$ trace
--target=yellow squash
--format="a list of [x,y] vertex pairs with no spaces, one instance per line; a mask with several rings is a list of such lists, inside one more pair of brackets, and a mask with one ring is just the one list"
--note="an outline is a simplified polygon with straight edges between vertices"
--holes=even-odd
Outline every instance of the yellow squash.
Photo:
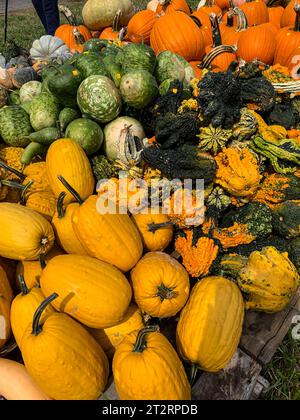
[[78,143],[71,139],[59,139],[52,143],[47,152],[46,160],[47,174],[51,188],[56,198],[57,198],[62,191],[66,192],[65,202],[66,204],[74,201],[74,197],[69,192],[62,184],[57,177],[61,175],[66,179],[84,200],[86,198],[93,193],[95,183],[90,163],[84,151]]
[[34,316],[32,324],[28,326],[23,336],[22,345],[22,354],[26,369],[44,393],[56,400],[95,400],[101,395],[106,385],[109,370],[107,357],[100,346],[85,328],[65,314],[55,312],[49,315],[42,326],[40,318],[46,306],[58,296],[54,294],[46,299],[39,307]]
[[11,331],[10,316],[10,310],[11,302],[13,297],[13,293],[5,271],[0,264],[0,350],[4,346],[10,336]]
[[50,224],[45,218],[35,211],[18,204],[10,203],[0,203],[0,255],[7,258],[18,260],[37,260],[41,254],[46,253],[52,248],[54,241],[54,233]]
[[134,304],[130,304],[126,313],[122,320],[117,324],[111,327],[106,328],[97,330],[95,329],[91,329],[89,330],[96,340],[101,346],[110,359],[112,358],[116,349],[126,336],[133,331],[141,329],[144,325],[142,315],[138,307]]
[[251,253],[247,263],[239,273],[238,284],[240,288],[247,295],[246,309],[268,312],[275,312],[283,310],[289,304],[297,289],[299,282],[299,275],[296,269],[288,257],[288,253],[280,253],[275,247],[266,247],[259,251],[255,251]]
[[236,351],[238,346],[242,330],[244,315],[244,304],[241,292],[237,286],[229,280],[223,277],[212,276],[205,278],[197,283],[194,287],[188,302],[181,313],[177,327],[176,335],[177,347],[181,356],[185,359],[198,366],[200,369],[211,372],[216,372],[225,367]]
[[[12,331],[19,348],[21,349],[21,344],[23,335],[26,329],[32,322],[33,316],[40,304],[44,301],[45,297],[39,287],[34,287],[29,290],[27,286],[22,275],[19,275],[19,281],[22,292],[16,296],[12,302],[11,307],[11,325]],[[42,319],[44,322],[48,315],[54,312],[54,309],[49,305],[45,310],[42,315]]]
[[[32,287],[39,286],[40,281],[40,277],[43,269],[42,266],[41,261],[19,261],[16,268],[15,279],[18,290],[21,290],[20,285],[18,281],[18,277],[20,274],[24,276],[25,281],[28,288],[31,289]],[[54,245],[51,250],[43,258],[46,265],[49,260],[58,255],[64,254],[63,250],[55,244]]]
[[40,284],[45,297],[55,292],[59,295],[53,304],[55,309],[68,314],[83,324],[92,328],[104,328],[112,326],[121,321],[125,314],[131,300],[132,294],[131,288],[125,276],[115,267],[109,264],[87,256],[69,255],[63,255],[55,257],[49,261],[40,278]]
[[116,350],[113,361],[113,372],[115,385],[119,396],[123,400],[191,400],[191,389],[183,366],[175,350],[164,335],[158,332],[156,326],[151,326],[138,331],[133,332],[123,340]]
[[75,210],[79,207],[79,203],[72,203],[68,204],[64,209],[63,204],[65,194],[66,193],[62,192],[59,197],[57,201],[57,209],[52,220],[52,224],[55,232],[56,238],[60,244],[63,249],[69,254],[88,255],[83,246],[79,240],[74,230],[72,222],[73,214]]
[[172,239],[173,235],[173,227],[169,220],[168,214],[145,214],[139,213],[132,216],[132,218],[136,225],[140,233],[143,240],[144,246],[147,250],[152,251],[163,251],[170,243]]
[[182,308],[188,299],[190,286],[188,273],[180,263],[166,253],[160,252],[149,252],[143,257],[131,271],[131,279],[134,292],[135,301],[143,312],[145,312],[151,316],[162,318],[176,315]]

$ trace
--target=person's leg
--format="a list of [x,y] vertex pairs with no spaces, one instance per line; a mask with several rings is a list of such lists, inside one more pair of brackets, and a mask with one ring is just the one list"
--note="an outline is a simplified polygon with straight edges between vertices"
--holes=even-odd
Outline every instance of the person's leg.
[[46,17],[44,11],[43,5],[43,1],[39,0],[32,0],[32,3],[42,23],[44,27],[46,32],[47,32],[47,24]]
[[52,35],[53,35],[60,24],[59,12],[58,7],[58,0],[43,0],[39,1],[43,4],[44,16],[45,14],[47,29],[47,34]]

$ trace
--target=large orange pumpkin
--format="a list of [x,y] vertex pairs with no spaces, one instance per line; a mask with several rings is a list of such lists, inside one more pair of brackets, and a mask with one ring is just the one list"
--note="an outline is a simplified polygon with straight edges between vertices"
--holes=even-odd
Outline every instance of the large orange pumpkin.
[[236,8],[234,14],[236,15],[237,19],[237,24],[238,25],[234,26],[234,21],[233,20],[234,16],[230,15],[228,15],[227,23],[228,21],[233,23],[231,27],[226,25],[226,29],[224,29],[224,23],[222,29],[220,29],[224,45],[237,45],[237,43],[239,39],[241,34],[248,29],[248,25],[246,16],[244,12],[240,9]]
[[134,15],[130,20],[127,27],[127,37],[130,41],[134,43],[138,43],[143,42],[148,44],[150,41],[150,35],[153,27],[156,21],[157,17],[156,13],[151,10],[142,10]]
[[244,4],[240,6],[241,10],[243,10],[247,18],[248,24],[250,26],[257,25],[268,22],[269,18],[268,9],[265,3],[261,0],[247,0]]
[[179,54],[188,61],[197,60],[201,60],[205,53],[205,46],[202,32],[195,22],[186,14],[180,11],[169,13],[159,18],[153,27],[150,38],[151,47],[153,48],[156,54],[166,50]]
[[294,8],[296,14],[294,26],[293,28],[287,27],[280,29],[276,37],[276,47],[274,59],[274,64],[280,64],[283,66],[289,66],[289,59],[294,50],[300,45],[300,4],[296,4]]
[[57,28],[55,32],[55,36],[56,36],[63,40],[66,45],[70,48],[71,52],[83,52],[83,46],[84,42],[92,38],[92,36],[88,28],[83,25],[78,25],[75,17],[69,9],[65,6],[60,6],[60,10],[64,15],[68,21],[68,24],[61,25]]
[[156,10],[157,13],[161,13],[161,14],[165,13],[167,14],[171,13],[175,11],[182,11],[187,14],[190,15],[190,10],[189,6],[186,1],[187,0],[160,0]]
[[238,57],[248,62],[250,62],[255,59],[257,59],[262,62],[266,64],[272,64],[274,56],[276,45],[274,34],[272,32],[268,27],[264,27],[264,25],[259,25],[248,28],[246,31],[242,32],[237,43],[237,53]]
[[205,46],[206,47],[212,44],[213,43],[211,26],[209,16],[204,12],[199,9],[200,10],[194,12],[191,16],[191,17],[195,22],[200,29],[202,33]]

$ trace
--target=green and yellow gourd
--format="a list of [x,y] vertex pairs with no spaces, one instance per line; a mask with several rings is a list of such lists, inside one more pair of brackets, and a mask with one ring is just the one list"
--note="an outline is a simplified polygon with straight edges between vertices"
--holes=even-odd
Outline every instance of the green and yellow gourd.
[[245,308],[253,310],[267,312],[277,312],[283,310],[290,302],[297,289],[299,282],[299,275],[296,269],[288,257],[288,253],[280,253],[275,247],[266,247],[259,251],[253,251],[244,267],[240,270],[238,278],[238,284],[241,290],[246,295],[246,301]]
[[27,371],[36,382],[44,393],[56,400],[94,400],[100,397],[106,385],[109,370],[108,361],[103,350],[91,335],[78,323],[66,314],[55,312],[49,315],[42,325],[40,321],[41,316],[47,306],[57,298],[57,294],[53,294],[46,298],[35,312],[32,323],[27,328],[23,336],[22,345],[22,355]]
[[273,208],[273,222],[274,230],[281,236],[285,238],[290,239],[300,236],[300,200],[288,200],[290,201],[285,201],[277,205]]

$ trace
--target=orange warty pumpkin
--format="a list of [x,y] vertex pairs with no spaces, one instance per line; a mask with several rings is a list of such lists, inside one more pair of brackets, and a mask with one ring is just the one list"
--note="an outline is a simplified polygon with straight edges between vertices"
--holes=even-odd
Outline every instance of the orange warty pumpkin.
[[300,4],[296,4],[294,8],[296,15],[295,20],[294,27],[285,27],[279,30],[276,37],[276,47],[274,59],[274,63],[279,64],[283,66],[289,66],[289,60],[288,62],[290,56],[293,52],[300,44]]
[[56,36],[63,40],[66,45],[70,48],[71,52],[83,52],[83,46],[84,42],[92,38],[92,36],[88,28],[83,25],[78,25],[75,17],[69,9],[65,6],[60,6],[60,10],[64,15],[68,21],[68,24],[61,25],[57,28],[55,32],[55,36]]
[[250,62],[256,58],[266,64],[272,64],[273,62],[276,45],[274,34],[272,32],[268,27],[264,27],[264,25],[257,25],[249,28],[245,31],[241,33],[237,45],[237,53],[238,57],[248,62]]
[[157,17],[156,13],[151,10],[142,10],[134,15],[130,20],[127,27],[127,37],[130,41],[134,43],[138,43],[143,42],[148,44],[150,41],[150,35],[153,27],[156,21]]
[[160,0],[156,10],[157,13],[161,13],[161,14],[165,13],[167,14],[171,13],[175,11],[182,11],[188,15],[190,15],[190,8],[187,3],[186,0]]
[[248,24],[249,26],[258,25],[265,23],[269,21],[269,18],[268,9],[265,3],[261,0],[246,0],[246,3],[242,4],[240,7],[241,10],[243,10],[247,18]]
[[197,60],[201,60],[205,52],[205,46],[202,33],[200,29],[194,21],[186,14],[180,11],[169,13],[159,18],[153,27],[150,38],[151,47],[153,48],[156,54],[166,50],[179,54],[188,61]]

